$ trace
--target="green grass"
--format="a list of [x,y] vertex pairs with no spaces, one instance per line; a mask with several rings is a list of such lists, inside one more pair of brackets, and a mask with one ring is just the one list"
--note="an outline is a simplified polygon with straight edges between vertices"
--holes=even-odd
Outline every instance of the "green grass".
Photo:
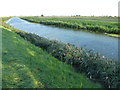
[[118,22],[111,21],[107,21],[93,20],[89,19],[91,20],[87,19],[89,20],[85,19],[75,19],[71,18],[73,19],[69,18],[48,18],[32,17],[21,17],[21,18],[26,20],[32,22],[38,23],[46,25],[51,25],[59,27],[67,28],[71,28],[75,30],[86,30],[94,32],[106,33],[113,34],[119,34],[120,32],[120,30],[118,28]]
[[87,78],[84,74],[79,74],[74,72],[73,68],[71,66],[61,62],[41,49],[33,45],[25,40],[15,33],[11,31],[5,30],[7,29],[0,28],[0,30],[2,30],[2,53],[2,63],[3,67],[2,68],[3,76],[3,80],[2,85],[3,83],[3,88],[44,88],[96,88],[94,87],[99,88],[102,86],[99,84],[94,83],[88,79]]
[[0,20],[4,21],[3,22],[8,20],[14,16],[10,16],[8,17],[0,17]]
[[0,89],[2,89],[2,31],[0,29]]
[[[118,22],[118,17],[114,17],[106,16],[45,16],[43,17],[37,16],[34,17],[47,18],[56,18],[63,19],[61,18],[66,19],[78,19],[91,20],[103,21],[107,21]],[[21,15],[20,17],[22,17]],[[31,17],[32,17],[32,16],[31,15]]]
[[101,83],[104,87],[109,88],[119,88],[120,86],[120,81],[119,83],[120,77],[120,73],[119,75],[120,69],[120,62],[106,58],[102,56],[97,53],[91,52],[93,51],[88,51],[82,48],[78,48],[72,45],[68,44],[64,44],[60,42],[52,40],[49,40],[34,34],[28,33],[17,32],[18,34],[26,40],[30,41],[33,44],[45,50],[53,56],[57,58],[59,60],[68,64],[72,65],[78,73],[85,73],[88,78],[90,78],[90,79]]

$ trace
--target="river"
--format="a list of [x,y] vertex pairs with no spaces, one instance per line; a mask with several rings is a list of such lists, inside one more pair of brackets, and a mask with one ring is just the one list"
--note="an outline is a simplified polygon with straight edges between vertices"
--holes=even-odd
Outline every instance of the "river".
[[106,35],[98,34],[93,33],[84,31],[75,31],[71,29],[66,29],[54,27],[42,25],[38,24],[30,23],[27,21],[21,19],[17,17],[14,17],[7,21],[7,23],[16,28],[23,31],[27,32],[34,33],[42,37],[44,37],[51,40],[56,40],[60,41],[64,43],[68,43],[76,45],[75,46],[84,48],[88,50],[94,50],[92,51],[97,52],[106,57],[114,60],[118,60],[118,38],[110,37]]

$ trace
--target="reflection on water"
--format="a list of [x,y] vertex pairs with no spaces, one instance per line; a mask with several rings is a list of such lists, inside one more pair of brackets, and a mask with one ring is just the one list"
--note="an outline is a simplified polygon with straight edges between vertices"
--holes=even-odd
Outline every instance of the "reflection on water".
[[34,33],[40,36],[47,38],[51,40],[57,40],[62,42],[67,43],[73,44],[78,47],[82,47],[89,50],[93,50],[95,52],[99,52],[100,54],[112,59],[118,60],[118,38],[110,37],[105,35],[101,35],[88,32],[80,31],[74,31],[69,29],[65,29],[53,27],[42,25],[30,23],[26,21],[16,17],[15,17],[11,19],[7,22],[7,23],[15,27],[16,28],[26,32]]

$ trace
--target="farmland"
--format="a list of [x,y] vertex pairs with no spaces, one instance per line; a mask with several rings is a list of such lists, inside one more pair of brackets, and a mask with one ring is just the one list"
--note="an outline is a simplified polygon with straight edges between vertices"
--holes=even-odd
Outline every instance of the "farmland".
[[94,20],[90,18],[91,19],[87,18],[89,19],[83,19],[67,18],[59,18],[55,17],[57,18],[53,17],[55,18],[49,17],[50,18],[46,17],[42,17],[44,18],[38,17],[21,17],[21,18],[31,22],[42,24],[46,25],[50,25],[58,27],[66,28],[70,28],[76,30],[85,30],[93,32],[96,32],[108,34],[110,35],[111,33],[111,35],[114,34],[114,36],[119,34],[120,32],[120,30],[118,28],[118,22],[112,21],[113,20],[109,21],[103,20],[98,19]]

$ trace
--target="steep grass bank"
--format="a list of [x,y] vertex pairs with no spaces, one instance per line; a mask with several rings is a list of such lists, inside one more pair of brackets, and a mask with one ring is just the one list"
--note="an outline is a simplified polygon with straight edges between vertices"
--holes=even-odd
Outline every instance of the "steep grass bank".
[[15,33],[11,31],[5,30],[7,29],[0,28],[2,31],[3,40],[2,61],[3,69],[2,67],[3,73],[3,88],[96,88],[102,87],[98,84],[96,84],[90,81],[86,76],[82,74],[78,74],[74,72],[72,67],[66,64],[61,62],[41,49],[41,48],[36,47],[25,40]]
[[108,88],[118,88],[120,85],[120,62],[119,62],[112,60],[106,58],[96,53],[94,53],[91,51],[87,51],[82,48],[78,48],[72,45],[68,44],[64,44],[57,41],[54,41],[48,40],[44,38],[38,36],[34,34],[26,33],[19,33],[21,32],[17,33],[26,40],[30,41],[33,44],[39,47],[44,49],[45,50],[53,56],[59,59],[60,61],[65,62],[71,65],[75,68],[77,72],[84,73],[92,80],[99,82],[104,86]]
[[22,17],[22,19],[32,22],[38,23],[46,25],[53,25],[57,27],[69,28],[77,30],[86,30],[94,32],[106,33],[113,34],[119,34],[120,32],[120,30],[118,28],[118,22],[106,21],[88,20],[81,19],[83,20],[79,19],[71,19],[61,18],[63,19],[59,18],[48,18],[32,17]]

